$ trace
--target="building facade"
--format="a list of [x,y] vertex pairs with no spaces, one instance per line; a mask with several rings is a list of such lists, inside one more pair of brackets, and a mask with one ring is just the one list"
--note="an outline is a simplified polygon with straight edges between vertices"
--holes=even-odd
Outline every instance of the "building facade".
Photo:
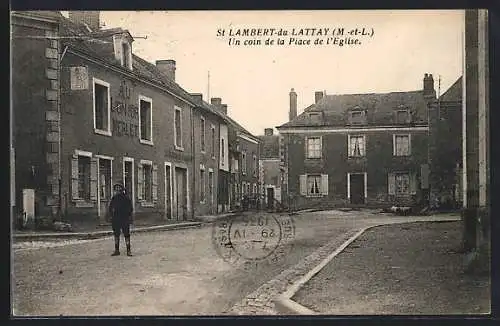
[[259,162],[260,174],[259,173],[261,187],[260,191],[262,195],[263,205],[268,209],[275,209],[277,205],[281,205],[282,201],[281,191],[282,185],[282,175],[280,155],[280,137],[274,134],[273,128],[266,128],[263,135],[258,137],[260,141],[260,158]]
[[48,12],[13,12],[11,16],[11,116],[11,203],[14,215],[25,214],[32,218],[36,215],[60,215],[61,192],[59,175],[61,150],[59,145],[61,136],[60,111],[60,96],[58,79],[60,68],[59,52],[60,44],[58,37],[59,33],[59,14]]
[[433,76],[425,73],[422,90],[379,94],[326,95],[322,92],[315,92],[315,103],[305,109],[300,115],[296,116],[296,93],[292,90],[290,94],[290,116],[292,120],[277,128],[283,137],[282,157],[286,158],[284,169],[287,177],[286,187],[289,202],[296,208],[348,206],[385,206],[390,205],[411,206],[423,203],[428,195],[428,107],[436,98]]
[[104,222],[114,183],[123,183],[132,200],[136,219],[151,217],[162,219],[184,220],[230,210],[230,193],[229,124],[240,126],[227,116],[227,105],[206,103],[200,94],[187,92],[175,82],[176,64],[174,60],[159,60],[152,64],[135,55],[133,49],[133,38],[128,31],[120,28],[102,29],[98,11],[69,12],[68,19],[59,13],[27,12],[13,13],[12,68],[13,83],[11,159],[14,163],[13,202],[22,203],[24,190],[33,190],[37,209],[32,215],[59,217],[69,221],[81,219]]

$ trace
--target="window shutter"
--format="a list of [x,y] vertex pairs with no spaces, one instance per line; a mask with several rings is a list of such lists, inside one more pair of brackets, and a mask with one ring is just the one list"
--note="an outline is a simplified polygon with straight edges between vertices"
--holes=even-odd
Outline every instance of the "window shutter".
[[393,173],[389,173],[388,176],[388,194],[391,195],[395,195],[395,187],[396,189],[395,180],[395,175]]
[[154,164],[152,168],[152,191],[153,203],[156,203],[158,198],[157,190],[158,186],[158,168],[156,164]]
[[307,179],[306,175],[301,175],[299,176],[300,186],[300,194],[302,195],[306,195],[307,193]]
[[417,176],[414,172],[410,174],[410,191],[412,195],[415,195],[417,191],[417,185],[418,181],[417,180]]
[[97,172],[98,164],[98,159],[94,157],[90,159],[90,197],[91,201],[97,201],[98,181],[97,176],[98,170]]
[[79,198],[78,185],[78,177],[79,173],[78,168],[78,155],[72,155],[71,162],[71,179],[72,199],[74,200]]
[[321,177],[321,193],[324,195],[328,195],[328,190],[329,186],[328,181],[328,174],[322,174]]
[[138,169],[137,178],[137,198],[138,200],[142,200],[143,198],[143,189],[144,185],[143,172],[143,168],[141,163],[138,163],[137,165]]
[[309,157],[308,150],[308,140],[306,136],[304,139],[304,144],[305,158],[308,158]]

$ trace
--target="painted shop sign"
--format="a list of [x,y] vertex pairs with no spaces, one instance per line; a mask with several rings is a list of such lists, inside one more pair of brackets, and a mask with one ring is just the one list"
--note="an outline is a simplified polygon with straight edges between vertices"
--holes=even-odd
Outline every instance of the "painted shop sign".
[[139,116],[139,110],[137,105],[133,104],[134,102],[130,100],[131,98],[131,88],[128,82],[122,79],[119,89],[119,93],[116,100],[111,99],[112,104],[111,107],[113,119],[112,118],[113,134],[119,136],[139,137],[139,128],[138,124]]
[[87,68],[86,66],[77,66],[75,67],[70,67],[71,91],[72,90],[87,90],[88,88],[89,80]]

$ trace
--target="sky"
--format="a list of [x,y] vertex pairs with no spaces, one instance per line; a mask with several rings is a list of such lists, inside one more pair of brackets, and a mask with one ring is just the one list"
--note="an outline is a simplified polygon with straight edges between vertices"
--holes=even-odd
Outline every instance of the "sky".
[[[415,11],[406,10],[392,11],[373,10],[369,11],[168,11],[102,11],[101,20],[106,28],[121,27],[129,30],[134,38],[133,49],[135,54],[150,62],[163,59],[172,59],[176,61],[176,82],[188,92],[201,93],[206,101],[211,97],[220,97],[228,107],[228,114],[255,135],[264,134],[264,128],[275,127],[288,121],[289,103],[289,92],[293,87],[298,96],[298,113],[313,103],[315,91],[324,91],[328,94],[368,93],[377,92],[406,91],[422,89],[424,73],[432,73],[435,80],[435,88],[438,93],[438,76],[441,76],[440,91],[442,95],[462,74],[462,46],[463,10],[435,11],[425,10]],[[363,27],[374,36],[360,36],[360,45],[288,45],[289,38],[314,40],[320,37],[325,43],[328,36],[292,36],[290,32],[308,28],[325,29],[344,28],[344,32]],[[289,31],[287,36],[269,36],[239,37],[240,41],[260,39],[264,45],[229,45],[229,34],[243,28],[281,29]],[[284,45],[265,45],[266,38],[274,39],[281,38],[288,42]],[[225,29],[225,36],[217,36],[220,29]]]

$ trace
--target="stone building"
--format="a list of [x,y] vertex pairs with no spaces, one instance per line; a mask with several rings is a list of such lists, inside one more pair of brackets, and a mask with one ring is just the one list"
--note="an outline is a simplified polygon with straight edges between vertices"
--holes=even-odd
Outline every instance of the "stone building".
[[380,206],[395,205],[406,206],[423,204],[428,194],[428,105],[436,100],[433,75],[425,73],[422,89],[417,91],[364,94],[327,95],[322,92],[315,92],[315,103],[304,109],[303,113],[295,117],[297,96],[293,89],[290,93],[290,121],[277,127],[283,139],[283,147],[281,156],[284,160],[288,201],[299,208],[347,206]]
[[269,209],[276,208],[276,204],[281,204],[282,200],[281,192],[282,184],[282,176],[280,154],[280,139],[279,135],[274,135],[273,128],[265,128],[264,135],[258,136],[260,143],[260,158],[259,162],[260,170],[260,183],[263,187],[259,190],[263,196],[262,198],[264,206]]
[[102,29],[99,12],[95,11],[69,12],[69,19],[58,13],[26,12],[13,13],[12,69],[13,81],[13,148],[16,152],[15,169],[17,202],[22,198],[22,188],[34,189],[38,208],[37,215],[61,216],[68,220],[88,220],[103,221],[112,192],[112,184],[122,182],[132,199],[136,218],[153,217],[164,219],[186,220],[201,215],[216,213],[221,191],[225,184],[217,181],[221,179],[220,169],[229,172],[227,124],[228,118],[217,107],[204,102],[199,94],[191,94],[175,82],[176,64],[175,60],[157,60],[155,65],[135,55],[133,49],[133,36],[126,30],[120,28]]
[[[51,12],[12,12],[11,17],[11,134],[11,204],[15,215],[22,214],[24,209],[28,210],[30,215],[58,215],[61,201],[60,157],[61,153],[60,142],[60,95],[58,77],[60,69],[59,53],[60,43],[58,38],[60,14]],[[23,195],[34,191],[34,205],[29,208],[23,208]]]

